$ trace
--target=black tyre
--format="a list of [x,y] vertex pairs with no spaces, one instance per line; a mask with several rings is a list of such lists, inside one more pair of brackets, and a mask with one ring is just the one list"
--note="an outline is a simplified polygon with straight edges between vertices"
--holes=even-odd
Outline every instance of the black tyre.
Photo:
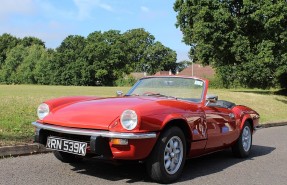
[[245,122],[244,126],[243,127],[242,131],[239,138],[235,144],[232,148],[232,150],[233,154],[237,157],[243,158],[248,156],[250,153],[250,152],[252,145],[252,133],[251,126],[249,122]]
[[184,165],[186,157],[186,141],[185,136],[181,129],[177,127],[171,127],[161,134],[153,150],[146,163],[147,171],[152,180],[161,183],[170,183],[178,179],[182,172]]
[[54,156],[59,160],[62,162],[67,163],[78,163],[82,161],[83,159],[82,157],[72,154],[59,151],[53,151]]

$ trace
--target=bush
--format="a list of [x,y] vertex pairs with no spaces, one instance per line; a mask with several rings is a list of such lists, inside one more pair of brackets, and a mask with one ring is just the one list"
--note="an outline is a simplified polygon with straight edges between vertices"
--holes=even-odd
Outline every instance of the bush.
[[281,88],[286,90],[287,88],[287,66],[282,66],[277,70],[276,75],[276,76],[278,80],[278,84],[279,84]]
[[241,85],[240,84],[238,81],[239,80],[236,80],[231,83],[229,81],[229,84],[227,88],[225,83],[227,83],[221,78],[217,76],[216,76],[212,78],[207,79],[209,80],[209,87],[212,88],[218,88],[216,89],[222,88],[226,89],[233,88],[246,88]]
[[137,80],[132,76],[130,75],[128,75],[122,78],[117,79],[115,83],[117,87],[118,86],[131,86],[135,84]]

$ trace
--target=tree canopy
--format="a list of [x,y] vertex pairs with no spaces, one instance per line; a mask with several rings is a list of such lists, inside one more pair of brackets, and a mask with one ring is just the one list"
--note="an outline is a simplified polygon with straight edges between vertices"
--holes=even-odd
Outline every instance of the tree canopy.
[[177,13],[177,21],[176,25],[184,33],[183,41],[187,44],[191,46],[190,54],[204,65],[213,65],[216,69],[217,73],[224,83],[223,84],[228,87],[235,83],[239,83],[243,86],[250,87],[267,88],[274,87],[279,84],[284,88],[287,88],[287,0],[184,0],[175,0],[174,9]]
[[146,72],[153,74],[161,70],[170,70],[175,71],[177,66],[175,52],[161,43],[155,40],[155,37],[143,29],[133,29],[122,33],[117,30],[110,30],[105,32],[97,31],[89,34],[86,38],[78,35],[70,35],[63,40],[59,47],[55,49],[46,49],[44,42],[37,38],[33,37],[25,37],[21,39],[12,36],[6,33],[0,36],[0,83],[13,84],[44,84],[67,85],[115,85],[116,81],[133,72]]

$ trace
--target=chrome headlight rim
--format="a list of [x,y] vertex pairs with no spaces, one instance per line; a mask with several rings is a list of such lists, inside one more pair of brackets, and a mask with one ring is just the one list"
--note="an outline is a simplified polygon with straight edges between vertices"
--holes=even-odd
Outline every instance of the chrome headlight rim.
[[45,103],[41,103],[38,107],[37,110],[37,115],[40,120],[42,120],[50,113],[50,109],[49,105]]
[[130,109],[123,111],[123,112],[120,117],[120,121],[123,128],[130,131],[131,130],[135,129],[137,127],[138,123],[138,117],[137,113],[133,110],[129,110]]

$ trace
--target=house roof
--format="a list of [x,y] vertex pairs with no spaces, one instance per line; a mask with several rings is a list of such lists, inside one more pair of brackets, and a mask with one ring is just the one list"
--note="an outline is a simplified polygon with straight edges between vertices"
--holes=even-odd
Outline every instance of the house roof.
[[155,74],[153,75],[156,76],[167,75],[171,75],[171,72],[169,71],[160,71]]
[[179,73],[179,75],[188,76],[192,76],[192,67],[193,69],[193,76],[204,78],[210,78],[214,77],[215,73],[215,70],[210,66],[203,66],[200,64],[194,64],[189,66]]

